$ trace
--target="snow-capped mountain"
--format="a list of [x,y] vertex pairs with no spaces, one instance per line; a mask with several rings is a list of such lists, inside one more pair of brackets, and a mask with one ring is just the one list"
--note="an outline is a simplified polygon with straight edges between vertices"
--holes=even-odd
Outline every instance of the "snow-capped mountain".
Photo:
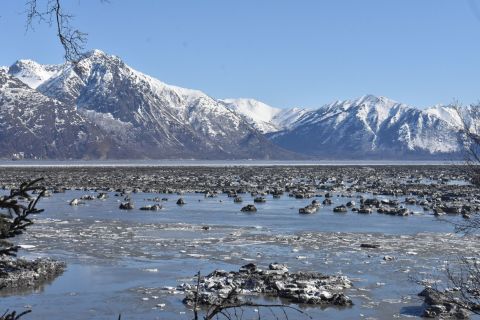
[[78,158],[105,158],[111,150],[112,157],[122,157],[122,151],[102,130],[79,114],[73,106],[68,106],[54,99],[47,97],[36,91],[3,70],[0,70],[0,158],[55,158],[59,159]]
[[[135,70],[126,65],[120,58],[95,50],[90,52],[74,65],[66,65],[47,68],[32,62],[27,63],[23,60],[11,66],[9,72],[32,87],[36,87],[37,92],[69,106],[75,106],[77,113],[100,128],[114,139],[117,144],[134,151],[131,157],[164,158],[261,158],[293,158],[293,154],[276,146],[256,130],[239,114],[234,112],[223,103],[208,96],[202,92],[169,85]],[[49,75],[44,71],[56,70]]]
[[341,158],[345,159],[368,158],[391,158],[395,159],[414,158],[450,157],[461,152],[463,147],[458,118],[449,107],[438,107],[422,110],[399,103],[384,97],[379,97],[368,95],[355,100],[338,101],[307,113],[302,116],[287,129],[282,131],[270,134],[270,139],[279,145],[287,149],[326,158]]
[[302,108],[294,107],[296,108],[284,109],[275,116],[272,120],[272,121],[278,128],[283,130],[291,128],[304,114],[306,114],[312,110],[306,108]]
[[39,85],[56,75],[61,71],[62,67],[61,65],[42,65],[34,61],[30,60],[18,60],[16,63],[9,67],[8,72],[12,75],[19,79],[30,87],[36,89]]
[[296,108],[287,109],[275,108],[254,99],[224,99],[223,102],[235,112],[243,115],[248,122],[258,130],[263,133],[267,133],[274,132],[286,129],[300,117],[305,113],[309,111],[308,109]]
[[382,97],[369,95],[353,100],[338,101],[315,109],[292,108],[286,109],[275,108],[253,99],[232,99],[218,100],[199,91],[169,85],[133,69],[117,57],[95,50],[90,52],[74,65],[42,65],[30,60],[20,60],[8,68],[0,67],[0,145],[4,149],[0,153],[0,157],[10,157],[21,153],[30,158],[126,158],[283,159],[306,158],[302,155],[332,159],[389,159],[451,159],[460,155],[464,149],[464,137],[461,131],[464,127],[479,133],[480,113],[477,107],[436,106],[423,110]]
[[272,107],[266,104],[261,102],[254,99],[226,99],[222,100],[232,111],[240,114],[244,116],[247,121],[258,130],[263,133],[272,132],[278,131],[280,129],[271,121],[277,114],[281,112],[281,109]]

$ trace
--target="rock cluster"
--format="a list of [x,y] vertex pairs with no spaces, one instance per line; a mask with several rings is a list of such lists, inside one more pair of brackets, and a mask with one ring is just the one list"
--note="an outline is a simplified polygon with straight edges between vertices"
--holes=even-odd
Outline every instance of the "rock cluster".
[[418,295],[424,298],[424,310],[422,316],[427,318],[454,319],[468,319],[469,315],[467,311],[456,304],[450,299],[449,299],[441,292],[431,288],[426,288],[422,291]]
[[0,257],[0,288],[23,288],[32,287],[48,280],[53,279],[62,273],[66,267],[65,263],[45,258],[41,258],[34,260],[16,259],[8,257]]
[[[480,212],[479,188],[471,182],[472,176],[468,167],[456,166],[373,166],[369,167],[347,166],[277,166],[257,168],[237,166],[217,168],[213,167],[159,167],[153,166],[133,168],[85,167],[71,167],[31,168],[27,169],[10,167],[6,169],[0,168],[0,187],[6,189],[13,187],[20,180],[27,180],[32,176],[48,175],[50,183],[50,191],[54,193],[69,190],[94,191],[99,193],[98,198],[102,199],[108,193],[126,194],[140,192],[174,194],[172,193],[197,192],[202,193],[207,197],[214,197],[223,193],[240,203],[241,196],[248,193],[257,198],[254,202],[259,203],[280,197],[285,193],[297,199],[305,199],[315,197],[326,206],[333,205],[332,209],[336,212],[345,212],[344,206],[350,211],[364,214],[377,213],[403,216],[412,214],[412,205],[423,208],[424,214],[430,213],[435,215],[456,214],[468,219]],[[87,200],[92,200],[93,195],[88,195],[83,199],[75,199],[70,204],[77,205]],[[361,194],[369,194],[369,198],[364,198]],[[344,203],[338,201],[343,198],[347,198]],[[184,202],[178,198],[179,206]],[[307,208],[306,213],[315,210]],[[358,201],[351,200],[358,197]]]
[[311,204],[308,205],[303,208],[300,208],[299,211],[300,214],[311,214],[317,212],[320,207],[320,204],[318,200],[313,200]]
[[[345,276],[330,276],[315,272],[290,272],[285,264],[272,263],[267,270],[259,269],[255,264],[251,263],[241,267],[239,272],[216,270],[199,280],[198,300],[200,305],[216,305],[224,303],[235,303],[241,301],[242,296],[262,294],[270,296],[283,298],[293,303],[306,304],[327,305],[348,306],[353,305],[352,300],[344,294],[344,290],[352,286],[351,281]],[[177,289],[185,293],[184,304],[193,305],[196,297],[197,284],[182,283]]]

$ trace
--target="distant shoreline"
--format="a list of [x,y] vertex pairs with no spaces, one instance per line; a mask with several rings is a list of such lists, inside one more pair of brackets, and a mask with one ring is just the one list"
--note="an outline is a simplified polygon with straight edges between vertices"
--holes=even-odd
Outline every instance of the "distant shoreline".
[[224,167],[247,166],[255,167],[278,166],[417,166],[436,166],[461,165],[466,163],[464,161],[414,160],[336,160],[301,161],[279,160],[103,160],[75,160],[71,161],[63,160],[17,160],[15,161],[5,160],[0,162],[0,167],[65,167]]

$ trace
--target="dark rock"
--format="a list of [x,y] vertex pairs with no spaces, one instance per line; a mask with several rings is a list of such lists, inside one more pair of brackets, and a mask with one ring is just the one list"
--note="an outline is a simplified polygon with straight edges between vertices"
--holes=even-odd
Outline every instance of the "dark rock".
[[332,204],[332,200],[329,198],[327,198],[323,200],[322,204],[325,205],[330,205]]
[[350,208],[355,206],[355,201],[351,201],[347,202],[346,206]]
[[362,206],[364,207],[360,207],[357,211],[357,213],[362,214],[370,214],[372,213],[372,209],[369,207],[368,207]]
[[380,245],[379,244],[371,243],[364,243],[360,244],[360,247],[363,248],[380,248]]
[[448,319],[468,319],[469,317],[468,311],[460,307],[458,304],[450,302],[452,297],[444,295],[444,292],[439,291],[432,288],[426,288],[417,295],[424,298],[424,306],[423,317],[431,318]]
[[340,213],[346,213],[347,211],[347,207],[345,205],[341,205],[336,207],[333,209],[333,212]]
[[103,200],[108,198],[108,194],[103,192],[102,192],[97,195],[97,199]]
[[140,208],[140,210],[149,211],[157,211],[162,209],[162,206],[159,204],[154,204],[152,205],[147,205]]
[[244,212],[255,212],[257,211],[256,207],[252,204],[249,204],[249,205],[242,207],[241,211]]
[[125,202],[120,204],[119,209],[125,210],[129,210],[134,209],[134,206],[132,202]]
[[299,214],[310,214],[315,213],[318,209],[319,208],[311,205],[307,205],[306,207],[302,208],[299,209]]
[[255,203],[265,203],[266,201],[265,197],[259,196],[261,197],[255,197],[254,200]]

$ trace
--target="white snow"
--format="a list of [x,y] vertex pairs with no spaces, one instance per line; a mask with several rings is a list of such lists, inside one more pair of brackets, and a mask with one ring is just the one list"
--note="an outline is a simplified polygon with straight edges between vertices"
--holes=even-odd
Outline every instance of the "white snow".
[[294,125],[294,124],[306,114],[312,110],[305,108],[300,108],[296,107],[294,108],[286,109],[282,109],[272,120],[272,121],[278,128],[287,129]]
[[460,117],[453,107],[437,107],[426,110],[420,110],[384,97],[379,97],[372,95],[367,95],[357,99],[337,101],[306,113],[293,123],[287,131],[274,135],[273,139],[278,139],[291,133],[295,136],[301,135],[308,139],[309,134],[322,134],[326,136],[325,141],[335,146],[348,136],[356,135],[360,138],[359,142],[363,151],[380,151],[391,146],[384,145],[385,141],[396,141],[410,151],[421,150],[431,153],[446,152],[455,152],[460,150],[457,133],[459,129],[458,125]]
[[[106,54],[99,50],[93,50],[85,56],[74,70],[71,66],[42,65],[30,60],[19,60],[7,71],[28,85],[49,96],[62,98],[66,96],[68,101],[75,101],[81,92],[91,92],[93,97],[101,101],[118,102],[118,96],[112,95],[111,88],[122,91],[124,86],[139,96],[131,107],[132,115],[127,121],[120,121],[115,109],[102,113],[91,110],[96,108],[95,102],[88,101],[88,105],[82,105],[79,101],[79,112],[109,132],[127,136],[139,123],[143,124],[148,123],[156,130],[163,133],[172,144],[182,144],[174,131],[184,127],[185,132],[193,132],[208,139],[221,139],[234,136],[241,130],[248,130],[252,127],[263,133],[275,133],[284,136],[296,130],[308,140],[310,134],[324,133],[324,140],[341,142],[351,136],[366,150],[376,150],[380,152],[386,141],[394,141],[408,150],[425,150],[431,152],[449,152],[458,150],[457,132],[462,126],[462,118],[468,117],[470,126],[475,118],[473,110],[459,112],[455,107],[438,105],[425,110],[418,109],[381,96],[366,95],[356,99],[332,102],[317,109],[297,108],[285,109],[273,107],[254,99],[244,98],[217,100],[200,91],[170,85],[127,66],[117,57]],[[6,90],[5,96],[20,97],[24,93],[17,88],[11,92],[5,89],[14,84],[8,79],[0,90]],[[206,142],[208,146],[224,147],[212,140]],[[56,122],[57,125],[66,125],[60,117]],[[26,112],[20,123],[28,121]],[[5,72],[8,68],[0,66],[0,72]]]
[[436,116],[438,118],[443,120],[449,124],[455,127],[462,128],[463,126],[462,117],[459,113],[459,111],[456,107],[452,106],[447,106],[437,105],[432,107],[425,110],[426,113],[432,115]]
[[32,88],[35,89],[40,85],[46,81],[54,76],[60,74],[62,66],[58,65],[42,65],[34,61],[30,60],[19,60],[9,68],[9,73],[13,75]]
[[309,111],[308,109],[300,108],[283,109],[270,106],[262,102],[249,98],[238,98],[236,99],[227,99],[221,100],[235,112],[242,114],[247,120],[253,126],[262,133],[267,133],[279,131],[287,128],[304,114]]
[[270,122],[277,114],[281,112],[281,109],[272,107],[266,104],[261,102],[254,99],[244,98],[240,98],[236,99],[228,99],[222,100],[226,103],[235,107],[235,110],[252,119],[256,121],[266,122]]

